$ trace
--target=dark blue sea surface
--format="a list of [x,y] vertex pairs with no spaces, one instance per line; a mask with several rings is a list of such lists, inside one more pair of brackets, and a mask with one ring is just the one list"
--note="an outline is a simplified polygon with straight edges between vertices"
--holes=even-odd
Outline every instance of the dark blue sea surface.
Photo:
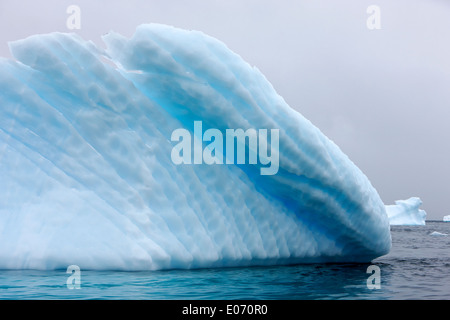
[[[0,270],[0,299],[156,299],[160,300],[177,299],[218,299],[223,300],[246,299],[399,299],[450,299],[450,223],[428,220],[426,226],[391,226],[393,245],[391,252],[387,255],[376,259],[370,264],[319,264],[284,266],[153,271],[142,272],[94,271],[80,270],[80,289],[68,289],[67,280],[71,275],[64,270],[50,271],[20,270]],[[371,265],[378,267],[380,283],[379,289],[373,288],[376,283],[372,276],[378,275],[366,272]]]

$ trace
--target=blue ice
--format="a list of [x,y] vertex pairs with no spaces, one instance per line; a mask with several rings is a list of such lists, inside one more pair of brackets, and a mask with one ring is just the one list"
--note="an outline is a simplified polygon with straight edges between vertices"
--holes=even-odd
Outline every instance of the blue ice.
[[[76,264],[82,269],[144,270],[325,262],[369,261],[390,251],[391,243],[389,221],[384,204],[369,180],[345,154],[313,124],[288,105],[256,67],[250,65],[219,41],[200,32],[183,30],[163,25],[140,25],[130,39],[115,33],[104,35],[107,50],[74,34],[51,33],[9,43],[15,60],[0,59],[0,269],[57,269]],[[276,174],[260,175],[261,163],[197,165],[174,164],[171,158],[173,131],[181,127],[193,133],[194,121],[202,121],[203,129],[279,129],[279,150],[279,168]]]

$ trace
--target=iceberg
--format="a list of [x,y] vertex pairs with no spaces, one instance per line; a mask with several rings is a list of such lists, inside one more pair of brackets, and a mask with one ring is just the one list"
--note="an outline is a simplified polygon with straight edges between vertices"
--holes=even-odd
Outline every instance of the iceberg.
[[444,216],[443,219],[444,222],[450,222],[450,215],[446,215],[448,216]]
[[[74,34],[56,33],[37,35],[10,43],[10,49],[15,59],[0,59],[0,269],[64,269],[71,265],[98,270],[145,270],[285,264],[319,262],[367,262],[389,252],[391,245],[389,221],[384,204],[368,179],[346,155],[313,124],[287,105],[257,68],[251,66],[221,42],[198,31],[189,31],[163,25],[140,25],[131,39],[112,32],[103,37],[107,50]],[[226,133],[230,130],[259,130],[257,149],[264,148],[279,164],[268,174],[261,173],[270,166],[264,156],[252,163],[251,134],[223,155],[223,162],[217,161],[220,149],[213,148],[217,154],[208,149],[215,142],[208,133]],[[204,162],[192,163],[174,162],[171,156],[178,145],[172,134],[180,129],[193,135],[192,144],[201,147]],[[229,163],[225,160],[234,152],[238,158],[242,145],[249,148],[241,160]],[[278,145],[274,145],[275,136],[264,135],[262,130],[279,132]],[[200,137],[195,127],[199,121],[202,125]]]
[[432,236],[439,236],[437,237],[442,236],[440,237],[444,236],[448,236],[448,234],[442,233],[437,231],[433,231],[433,232],[429,234]]
[[386,211],[391,225],[425,225],[426,215],[426,211],[418,208],[422,205],[422,200],[417,197],[412,197],[406,200],[399,200],[395,201],[395,205],[386,205]]

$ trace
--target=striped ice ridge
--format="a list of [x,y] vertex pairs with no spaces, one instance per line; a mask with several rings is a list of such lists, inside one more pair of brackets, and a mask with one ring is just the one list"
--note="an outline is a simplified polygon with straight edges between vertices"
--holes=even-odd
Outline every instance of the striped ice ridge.
[[[389,223],[384,204],[368,179],[335,144],[299,113],[288,106],[262,74],[219,41],[200,32],[183,30],[163,25],[140,25],[130,39],[115,33],[105,35],[106,50],[73,34],[55,33],[33,36],[9,44],[14,59],[0,59],[0,269],[61,269],[74,264],[83,269],[112,270],[146,270],[323,262],[367,262],[390,251],[391,243]],[[274,175],[260,175],[261,164],[175,165],[171,158],[173,131],[182,127],[192,133],[194,121],[202,121],[203,129],[279,129],[279,169]]]

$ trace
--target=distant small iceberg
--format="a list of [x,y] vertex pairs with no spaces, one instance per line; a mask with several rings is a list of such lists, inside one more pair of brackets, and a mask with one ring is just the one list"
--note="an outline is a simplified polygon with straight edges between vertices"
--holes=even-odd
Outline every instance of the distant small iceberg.
[[395,201],[395,205],[386,205],[386,212],[388,216],[390,225],[425,225],[426,212],[418,208],[422,205],[422,200],[417,197],[412,197],[406,200],[399,200]]
[[430,234],[432,236],[448,236],[448,234],[442,233],[435,231]]
[[444,216],[443,219],[444,222],[450,222],[450,215],[446,215],[448,216]]

